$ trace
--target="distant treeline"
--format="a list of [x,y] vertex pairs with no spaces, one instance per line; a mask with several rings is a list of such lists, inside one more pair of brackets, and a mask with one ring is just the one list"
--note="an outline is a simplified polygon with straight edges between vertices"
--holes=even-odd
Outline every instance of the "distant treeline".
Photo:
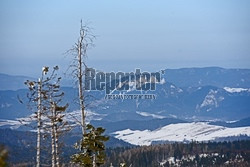
[[[111,163],[115,167],[120,167],[120,163],[126,163],[126,166],[136,167],[173,166],[207,166],[250,166],[250,140],[245,140],[222,142],[210,142],[202,143],[193,141],[187,144],[182,143],[157,144],[149,146],[131,146],[116,139],[112,138],[107,144],[106,155],[106,163],[102,167],[110,167]],[[8,157],[7,161],[10,166],[16,166],[20,165],[29,166],[34,166],[35,162],[35,134],[31,132],[23,132],[4,129],[0,129],[0,143],[3,144],[8,151]],[[64,136],[64,144],[62,147],[62,152],[63,154],[62,161],[65,166],[71,166],[69,163],[69,158],[76,150],[71,146],[78,137],[73,134]],[[50,152],[50,150],[43,149],[42,156],[42,160],[46,159]]]
[[106,166],[110,166],[111,162],[114,167],[122,163],[126,163],[126,166],[141,167],[153,167],[162,166],[166,167],[171,166],[184,166],[182,167],[191,166],[235,166],[239,167],[244,166],[250,166],[250,140],[241,140],[243,141],[221,142],[206,142],[208,143],[200,142],[193,142],[186,144],[182,143],[162,144],[147,146],[138,147],[132,148],[125,148],[107,149],[107,156]]

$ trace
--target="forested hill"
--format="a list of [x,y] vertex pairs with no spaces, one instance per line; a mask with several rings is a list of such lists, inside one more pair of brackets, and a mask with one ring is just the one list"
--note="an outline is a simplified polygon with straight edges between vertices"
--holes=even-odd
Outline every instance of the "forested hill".
[[205,166],[222,167],[220,166],[245,167],[250,167],[250,140],[241,140],[243,141],[223,142],[212,142],[204,143],[192,142],[188,144],[180,143],[176,143],[160,145],[155,145],[139,147],[134,148],[130,149],[122,148],[124,149],[118,148],[114,150],[109,149],[107,152],[108,156],[106,166],[107,167],[112,163],[113,166],[117,166],[117,164],[126,163],[127,166],[148,167],[152,167],[165,166],[163,167],[177,166],[186,167]]
[[[20,131],[8,129],[0,129],[0,146],[4,146],[7,149],[8,153],[8,162],[11,166],[23,164],[20,166],[34,166],[35,162],[35,158],[34,156],[36,153],[36,134],[35,132],[25,131]],[[70,132],[62,137],[63,143],[61,143],[60,151],[62,152],[62,162],[67,163],[69,163],[71,155],[77,151],[75,150],[73,145],[78,141],[81,139],[81,134],[77,133]],[[49,164],[51,163],[49,157],[51,153],[51,149],[49,143],[50,138],[45,136],[43,136],[42,142],[44,145],[42,148],[42,159],[45,163]],[[105,143],[106,148],[123,147],[132,147],[132,145],[123,141],[110,136],[110,137],[109,141]],[[0,154],[1,152],[1,147],[0,148]],[[0,157],[1,159],[1,154]],[[1,163],[0,166],[1,167]]]
[[[111,163],[115,167],[125,162],[127,166],[138,167],[152,167],[165,166],[163,167],[178,166],[188,167],[197,166],[227,166],[248,167],[250,164],[250,140],[245,140],[228,142],[200,142],[180,143],[158,144],[147,146],[143,146],[139,147],[130,145],[111,137],[110,143],[107,143],[106,155],[106,162],[102,167],[110,167]],[[6,130],[0,130],[0,145],[4,144],[9,153],[8,163],[12,166],[17,165],[32,166],[35,162],[34,156],[35,152],[35,134],[31,132],[22,132],[4,129]],[[65,136],[65,144],[62,151],[62,155],[63,165],[70,166],[69,158],[75,151],[72,145],[80,136],[70,134],[70,137]],[[44,147],[42,153],[44,162],[50,163],[46,161],[51,150]],[[111,142],[114,147],[110,147]],[[16,137],[22,137],[19,139]],[[247,139],[247,136],[244,137]],[[5,131],[5,133],[1,132]]]

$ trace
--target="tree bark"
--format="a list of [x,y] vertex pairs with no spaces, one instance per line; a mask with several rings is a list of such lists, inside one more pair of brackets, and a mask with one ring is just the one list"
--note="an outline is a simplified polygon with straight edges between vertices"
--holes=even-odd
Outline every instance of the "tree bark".
[[97,154],[93,153],[93,164],[92,162],[93,167],[96,167],[96,155]]
[[52,149],[51,148],[52,163],[52,167],[55,167],[56,165],[55,149],[55,108],[54,104],[51,104],[51,117],[52,115],[51,122],[51,139],[52,139],[51,143]]
[[82,30],[80,30],[80,39],[79,39],[77,47],[78,51],[78,80],[79,86],[78,84],[79,90],[79,98],[81,114],[82,133],[83,135],[86,134],[86,130],[85,119],[86,115],[85,117],[85,110],[84,112],[85,108],[84,102],[83,87],[83,78],[82,63],[83,65],[82,58],[82,48],[83,42],[82,44],[83,40],[84,34],[82,34]]
[[56,162],[56,166],[59,167],[60,166],[59,151],[59,146],[58,139],[59,135],[58,134],[58,129],[56,124],[55,127],[55,148]]
[[42,83],[41,79],[39,77],[38,82],[38,105],[37,120],[37,148],[36,163],[36,167],[40,167],[40,148],[41,140],[41,136],[40,132],[41,134],[40,128],[41,130],[41,107],[42,109],[41,99]]

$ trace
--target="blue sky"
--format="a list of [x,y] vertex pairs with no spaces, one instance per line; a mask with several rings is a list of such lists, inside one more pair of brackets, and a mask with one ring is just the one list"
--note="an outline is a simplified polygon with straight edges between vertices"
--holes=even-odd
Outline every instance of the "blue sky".
[[140,68],[144,71],[156,71],[167,68],[197,67],[218,66],[228,68],[250,68],[250,0],[211,0],[207,1],[193,0],[159,0],[155,1],[143,0],[128,0],[124,1],[110,0],[102,1],[80,0],[74,0],[70,1],[66,0],[45,1],[23,0],[0,0],[0,54],[1,58],[0,65],[0,72],[10,74],[35,76],[39,74],[42,66],[47,65],[51,66],[58,65],[65,71],[70,61],[70,57],[65,57],[64,53],[76,42],[79,33],[80,19],[86,22],[93,28],[93,34],[97,35],[95,42],[95,47],[88,51],[88,61],[89,66],[102,70],[109,71],[134,71],[135,68]]

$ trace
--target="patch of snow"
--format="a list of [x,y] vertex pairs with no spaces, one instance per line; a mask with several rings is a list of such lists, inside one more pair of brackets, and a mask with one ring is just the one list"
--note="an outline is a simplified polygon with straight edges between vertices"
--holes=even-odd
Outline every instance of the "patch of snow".
[[214,125],[210,125],[206,122],[194,122],[192,123],[183,123],[171,124],[155,130],[154,131],[146,130],[141,131],[139,130],[132,130],[128,129],[120,131],[117,131],[113,133],[116,138],[120,139],[135,145],[149,145],[154,141],[176,141],[178,142],[195,140],[193,141],[206,141],[213,140],[219,137],[237,136],[242,135],[246,135],[250,136],[250,127],[246,127],[228,128],[221,126]]
[[179,93],[183,92],[183,90],[179,88],[178,91]]
[[151,117],[161,119],[165,118],[165,116],[158,115],[154,114],[151,114],[146,112],[142,112],[136,111],[136,113],[142,116],[147,117]]
[[234,123],[238,121],[239,120],[235,120],[231,121],[226,121],[226,123]]
[[129,89],[128,88],[127,92],[135,91],[136,89],[136,81],[130,81],[129,83],[128,81]]
[[200,79],[198,82],[199,86],[200,85],[202,84],[202,80]]
[[217,92],[218,91],[210,90],[210,92],[206,96],[200,107],[202,108],[202,107],[214,105],[216,107],[218,107],[218,105],[215,95]]
[[210,90],[208,94],[206,95],[204,100],[203,101],[200,106],[197,107],[196,105],[196,109],[199,110],[200,108],[209,107],[211,108],[207,108],[207,112],[211,111],[213,109],[210,107],[215,107],[216,109],[219,105],[219,101],[220,102],[224,100],[224,98],[225,97],[221,96],[218,97],[217,93],[219,92],[216,90]]
[[101,108],[103,109],[106,110],[104,109],[109,109],[109,106],[105,106]]
[[[14,129],[18,128],[23,125],[28,125],[35,121],[36,121],[35,114],[31,114],[26,117],[22,118],[17,118],[14,120],[10,120],[0,119],[0,126],[10,126],[10,128]],[[78,124],[81,122],[81,114],[80,110],[74,110],[76,111],[69,112],[65,112],[65,117],[66,121],[70,122],[71,124],[71,126]],[[88,123],[92,120],[99,120],[103,119],[106,115],[104,114],[100,114],[93,112],[89,110],[88,110],[84,112],[86,112],[86,123]],[[44,116],[43,115],[41,119],[44,120],[48,119],[48,118]]]
[[166,83],[165,79],[163,77],[160,81],[160,83],[161,85]]
[[[65,117],[67,121],[72,122],[80,122],[81,120],[81,111],[79,110],[75,110],[75,111],[64,113],[66,114]],[[86,123],[88,123],[92,120],[103,120],[101,119],[107,115],[104,114],[100,114],[93,112],[89,110],[85,111],[86,113]]]
[[166,160],[171,164],[174,164],[175,162],[175,158],[174,157],[170,157]]
[[169,116],[173,118],[177,118],[177,116],[172,114],[169,114]]
[[21,124],[19,121],[15,120],[8,120],[0,119],[0,126],[12,126],[13,128],[11,129],[15,129],[18,128]]
[[236,88],[224,87],[224,91],[225,90],[230,93],[235,93],[246,92],[244,91],[250,92],[250,89],[244,88]]
[[170,88],[174,89],[176,87],[174,85],[170,85]]
[[7,108],[12,106],[12,104],[7,103],[3,103],[2,105],[1,103],[1,108]]

